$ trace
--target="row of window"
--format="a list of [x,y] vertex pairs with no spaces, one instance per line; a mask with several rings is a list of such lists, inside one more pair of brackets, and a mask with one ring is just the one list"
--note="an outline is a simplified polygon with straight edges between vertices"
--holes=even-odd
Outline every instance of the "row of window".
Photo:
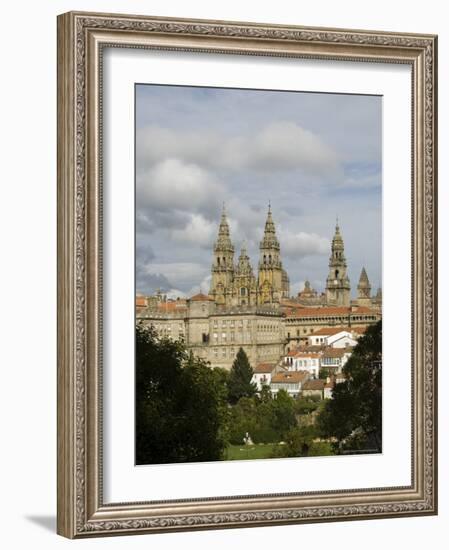
[[322,365],[338,365],[341,363],[341,359],[340,358],[324,357],[320,359],[322,360],[321,361]]
[[315,366],[318,364],[318,360],[316,359],[300,359],[295,361],[298,367],[302,367]]
[[[342,324],[347,324],[350,317],[350,321],[376,321],[376,316],[372,315],[354,315],[349,316],[345,315],[340,317],[310,317],[303,319],[307,324],[312,323],[330,323],[330,322]],[[298,319],[291,318],[286,320],[288,323],[293,324],[298,322]]]

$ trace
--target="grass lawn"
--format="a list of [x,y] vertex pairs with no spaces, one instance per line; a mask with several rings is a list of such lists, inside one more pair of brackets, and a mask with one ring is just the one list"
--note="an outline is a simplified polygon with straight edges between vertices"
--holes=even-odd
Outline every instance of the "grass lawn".
[[257,445],[229,445],[226,451],[224,460],[238,460],[257,459],[270,458],[273,450],[277,444],[259,444]]

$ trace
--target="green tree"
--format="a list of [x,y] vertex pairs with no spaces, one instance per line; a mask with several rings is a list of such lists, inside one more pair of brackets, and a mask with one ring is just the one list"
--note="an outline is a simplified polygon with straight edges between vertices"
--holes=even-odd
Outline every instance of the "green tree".
[[297,425],[295,413],[295,402],[293,398],[289,396],[285,390],[282,389],[277,392],[276,398],[271,401],[271,423],[273,428],[279,436],[281,441],[291,429]]
[[262,403],[266,403],[271,401],[272,400],[272,396],[270,388],[270,386],[266,384],[263,384],[260,391],[258,395],[259,401]]
[[315,411],[319,406],[318,400],[314,399],[315,396],[311,396],[309,397],[304,397],[296,400],[295,405],[295,410],[296,414],[301,415],[307,415]]
[[228,386],[228,398],[230,403],[234,404],[238,402],[241,397],[250,397],[254,395],[256,391],[256,384],[252,383],[251,381],[253,374],[253,370],[249,362],[247,355],[244,350],[240,348],[234,361],[230,372],[227,384]]
[[324,456],[333,454],[330,443],[319,441],[317,432],[315,427],[311,425],[305,425],[303,426],[298,426],[290,430],[286,435],[284,445],[278,445],[273,451],[273,457],[293,457],[316,456]]
[[217,373],[204,362],[186,351],[184,344],[166,339],[158,339],[154,330],[139,324],[136,328],[136,460],[138,464],[150,464],[201,461],[220,460],[227,442],[226,438],[227,392],[221,373]]
[[369,327],[364,336],[360,338],[350,358],[343,369],[346,376],[345,382],[336,385],[333,391],[333,398],[327,401],[318,418],[318,425],[322,434],[327,437],[336,438],[339,452],[360,449],[374,449],[381,453],[382,447],[382,325],[380,320],[378,323]]

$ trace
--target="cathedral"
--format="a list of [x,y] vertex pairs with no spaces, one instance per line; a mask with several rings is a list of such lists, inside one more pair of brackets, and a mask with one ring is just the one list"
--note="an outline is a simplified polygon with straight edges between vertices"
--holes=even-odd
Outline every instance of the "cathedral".
[[311,335],[323,328],[344,327],[361,330],[378,321],[382,314],[382,297],[380,288],[374,297],[371,293],[371,284],[363,266],[357,287],[357,297],[352,299],[343,239],[337,220],[331,246],[325,290],[319,294],[307,280],[303,289],[295,296],[290,296],[289,278],[281,260],[281,250],[271,209],[269,204],[262,240],[259,245],[259,256],[256,275],[244,244],[236,261],[234,256],[235,250],[231,237],[226,211],[223,207],[216,240],[213,247],[210,288],[208,294],[200,293],[185,299],[168,299],[159,291],[153,296],[136,296],[136,320],[153,326],[162,337],[183,340],[192,352],[212,365],[230,369],[240,346],[244,349],[252,365],[269,362],[275,364],[293,347],[303,345]]
[[217,305],[226,306],[258,306],[278,304],[284,299],[289,297],[289,277],[283,268],[280,253],[280,245],[278,240],[270,206],[269,207],[263,237],[259,247],[260,251],[257,278],[255,275],[244,244],[241,249],[237,264],[234,266],[234,247],[231,240],[228,222],[224,206],[222,212],[217,239],[214,245],[211,285],[209,293]]

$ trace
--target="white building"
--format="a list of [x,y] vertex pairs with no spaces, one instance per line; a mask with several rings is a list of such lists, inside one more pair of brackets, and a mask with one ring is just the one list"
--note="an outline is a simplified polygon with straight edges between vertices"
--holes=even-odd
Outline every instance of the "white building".
[[271,385],[272,376],[277,371],[276,364],[270,363],[261,363],[255,367],[253,371],[253,376],[251,382],[256,384],[258,392],[260,391],[263,385]]
[[296,399],[301,392],[303,383],[308,380],[310,376],[308,372],[304,371],[298,372],[292,372],[289,371],[285,372],[281,372],[277,373],[272,376],[270,389],[273,396],[276,397],[277,393],[282,389],[286,391],[290,396]]
[[341,374],[343,368],[347,362],[350,357],[352,352],[352,348],[348,349],[344,348],[328,348],[323,351],[323,353],[320,359],[320,368],[324,368],[335,373]]
[[318,378],[319,374],[321,353],[302,351],[297,351],[295,352],[290,352],[284,359],[284,363],[288,370],[293,372],[302,371],[307,371],[313,378]]
[[356,337],[351,330],[342,329],[341,327],[334,327],[332,328],[323,328],[316,331],[309,336],[308,341],[309,345],[317,346],[318,345],[336,347],[342,348],[347,347],[354,347],[357,343]]

